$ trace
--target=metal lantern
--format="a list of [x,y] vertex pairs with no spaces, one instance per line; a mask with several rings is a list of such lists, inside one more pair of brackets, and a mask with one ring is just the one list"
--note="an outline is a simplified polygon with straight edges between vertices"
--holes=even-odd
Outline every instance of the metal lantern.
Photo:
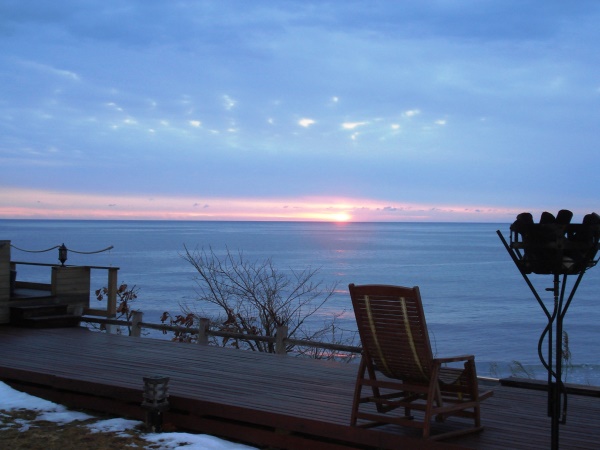
[[162,413],[169,408],[168,398],[169,396],[168,389],[169,377],[159,376],[152,376],[150,377],[143,377],[144,385],[142,407],[148,410],[146,424],[148,429],[153,432],[160,432],[162,429]]
[[59,257],[58,258],[61,263],[62,266],[64,267],[66,260],[67,262],[68,250],[64,243],[58,248],[59,253]]

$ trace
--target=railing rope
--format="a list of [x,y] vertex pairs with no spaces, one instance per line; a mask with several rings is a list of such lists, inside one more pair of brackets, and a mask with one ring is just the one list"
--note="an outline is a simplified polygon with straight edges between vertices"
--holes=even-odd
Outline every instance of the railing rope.
[[68,257],[68,252],[70,251],[74,253],[87,255],[101,253],[110,250],[114,248],[112,245],[106,248],[98,250],[92,251],[79,251],[67,248],[64,243],[62,245],[58,245],[47,249],[37,250],[29,250],[20,248],[15,246],[11,244],[11,247],[15,249],[23,252],[32,253],[41,253],[50,251],[58,248],[58,258],[61,263],[61,266],[65,266],[65,262],[67,261]]

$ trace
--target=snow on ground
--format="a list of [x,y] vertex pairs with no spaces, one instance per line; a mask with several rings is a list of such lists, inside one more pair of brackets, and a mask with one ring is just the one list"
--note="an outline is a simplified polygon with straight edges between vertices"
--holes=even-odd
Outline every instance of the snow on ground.
[[[37,420],[43,420],[60,424],[64,424],[76,421],[92,420],[93,416],[78,412],[69,410],[62,405],[38,398],[13,389],[0,381],[0,409],[5,411],[22,409],[35,411],[39,413]],[[255,448],[244,445],[233,443],[208,435],[184,433],[149,433],[138,435],[149,443],[161,445],[161,450],[177,450],[181,449],[188,450],[200,449],[207,450],[250,450]],[[91,433],[106,432],[113,432],[117,433],[133,429],[143,423],[139,421],[117,418],[105,420],[100,420],[87,426]],[[23,420],[20,431],[25,431],[29,428],[29,424]]]

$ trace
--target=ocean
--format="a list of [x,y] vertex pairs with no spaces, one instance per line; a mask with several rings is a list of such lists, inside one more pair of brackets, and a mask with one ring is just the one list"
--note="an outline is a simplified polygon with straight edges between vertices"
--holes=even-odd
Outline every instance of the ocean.
[[[510,376],[520,366],[538,378],[545,379],[546,375],[537,355],[537,342],[547,322],[546,317],[496,234],[499,229],[508,240],[510,224],[470,223],[351,223],[261,222],[101,221],[0,220],[0,239],[12,241],[12,260],[19,261],[57,263],[58,251],[31,253],[22,250],[43,250],[63,243],[71,250],[67,264],[120,267],[119,281],[140,289],[134,306],[144,311],[144,321],[158,323],[162,312],[179,313],[181,304],[198,308],[194,268],[182,258],[185,245],[189,249],[211,249],[218,254],[241,251],[248,261],[262,261],[269,258],[280,271],[319,269],[314,279],[337,284],[336,292],[316,320],[322,320],[335,313],[341,315],[340,327],[350,331],[356,330],[347,284],[380,283],[420,287],[434,353],[441,356],[475,353],[478,375],[497,377]],[[584,276],[565,317],[564,328],[569,337],[572,366],[564,370],[567,382],[600,386],[600,352],[596,349],[600,341],[599,268],[591,268]],[[38,267],[19,265],[18,279],[49,283],[49,272]],[[530,275],[537,290],[551,310],[552,294],[544,289],[552,287],[552,275]],[[93,271],[92,290],[106,286],[106,271]],[[96,251],[113,245],[110,251],[91,254],[75,253]]]

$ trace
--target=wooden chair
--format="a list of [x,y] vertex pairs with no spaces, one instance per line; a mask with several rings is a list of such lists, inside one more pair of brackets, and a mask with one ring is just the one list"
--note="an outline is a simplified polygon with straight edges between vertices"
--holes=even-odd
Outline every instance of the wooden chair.
[[[356,286],[350,283],[349,288],[363,349],[355,390],[350,425],[367,427],[385,424],[395,424],[420,428],[424,439],[440,439],[483,430],[480,420],[480,401],[492,395],[492,391],[479,394],[474,355],[465,355],[447,358],[433,358],[419,288],[382,285],[366,285]],[[470,420],[457,428],[448,422],[442,433],[431,434],[431,423],[433,418],[441,422],[449,416],[465,417]],[[464,363],[462,368],[451,368],[444,365],[459,362]],[[370,388],[366,396],[362,394],[363,387]],[[404,414],[391,412],[402,407]]]

